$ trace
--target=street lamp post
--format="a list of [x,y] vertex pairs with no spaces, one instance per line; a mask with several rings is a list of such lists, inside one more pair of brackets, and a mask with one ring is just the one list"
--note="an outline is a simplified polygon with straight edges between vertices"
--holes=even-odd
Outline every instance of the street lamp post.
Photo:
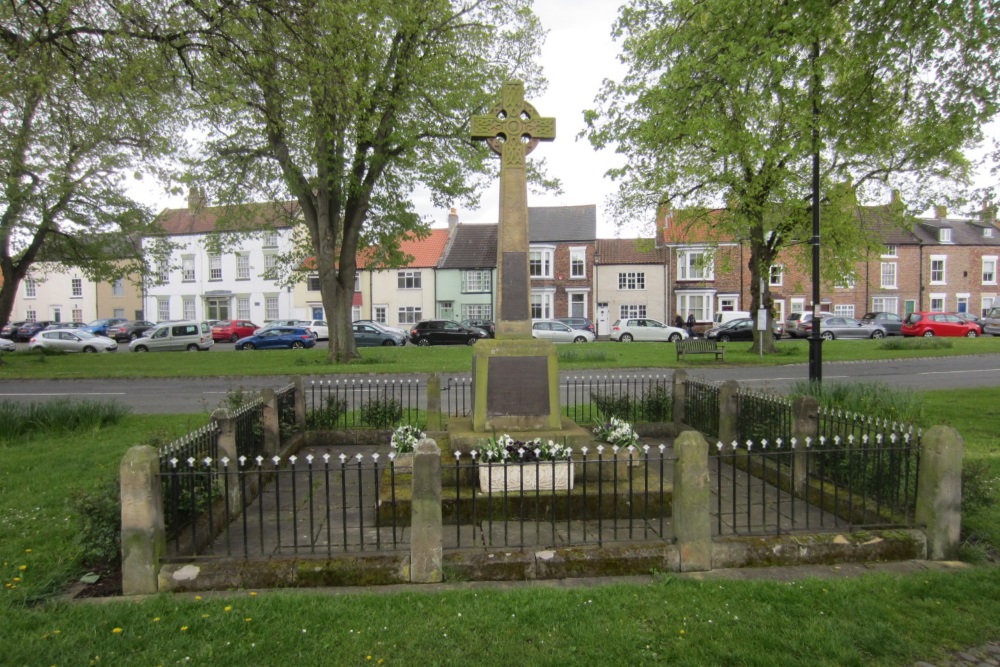
[[819,110],[818,97],[820,93],[820,81],[818,69],[819,43],[817,39],[813,44],[812,62],[813,66],[813,115],[812,138],[813,149],[812,162],[812,217],[813,233],[811,242],[812,246],[812,324],[809,342],[809,381],[818,383],[822,381],[822,341],[819,318],[820,296],[820,220],[819,121]]

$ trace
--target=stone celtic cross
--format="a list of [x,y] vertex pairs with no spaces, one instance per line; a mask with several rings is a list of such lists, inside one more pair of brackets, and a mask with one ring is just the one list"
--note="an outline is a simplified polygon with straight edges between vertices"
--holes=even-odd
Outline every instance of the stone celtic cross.
[[471,138],[487,141],[492,150],[501,156],[500,182],[500,203],[497,252],[497,293],[496,334],[498,338],[531,338],[530,297],[528,266],[528,251],[529,245],[525,156],[533,150],[540,140],[552,141],[555,137],[555,118],[542,118],[532,105],[525,101],[523,82],[506,82],[502,89],[500,103],[494,106],[488,115],[474,116],[471,120]]

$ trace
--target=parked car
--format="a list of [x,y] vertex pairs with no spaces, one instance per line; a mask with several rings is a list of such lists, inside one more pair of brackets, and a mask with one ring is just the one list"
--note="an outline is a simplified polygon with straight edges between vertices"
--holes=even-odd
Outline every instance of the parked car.
[[0,338],[0,351],[10,352],[16,351],[16,346],[13,340],[4,338]]
[[685,330],[677,327],[666,325],[656,320],[645,318],[628,318],[618,320],[612,325],[609,337],[612,341],[624,342],[641,341],[664,341],[675,342],[689,337]]
[[576,329],[560,321],[554,320],[537,320],[532,323],[532,337],[557,342],[578,343],[593,342],[596,338],[594,334],[584,329]]
[[129,350],[136,352],[167,351],[206,351],[211,349],[215,342],[212,336],[212,329],[206,322],[190,321],[178,321],[155,325],[153,329],[148,330],[148,334],[132,340],[129,344]]
[[596,336],[596,327],[590,319],[585,317],[565,317],[561,318],[554,318],[558,321],[568,325],[572,328],[588,331]]
[[107,318],[103,319],[98,319],[88,323],[80,329],[99,336],[106,336],[107,330],[108,327],[128,321],[126,318]]
[[301,327],[277,327],[264,330],[262,333],[241,338],[235,342],[235,350],[241,350],[294,349],[313,348],[316,344],[316,340],[311,332]]
[[147,331],[157,326],[152,322],[141,320],[132,320],[107,327],[107,336],[121,342],[133,340],[142,336]]
[[423,320],[414,325],[409,334],[410,342],[422,346],[434,345],[465,344],[471,345],[484,338],[488,338],[488,334],[485,330],[474,327],[466,327],[452,320]]
[[735,320],[750,318],[751,316],[750,311],[718,311],[713,316],[713,326],[716,327],[723,325]]
[[19,342],[27,342],[38,332],[48,327],[53,322],[47,321],[34,321],[32,322],[26,322],[19,327],[12,339]]
[[0,337],[13,340],[19,327],[27,323],[25,321],[16,321],[8,323],[1,328],[0,329]]
[[274,320],[266,322],[263,326],[257,328],[253,333],[253,335],[257,335],[267,330],[279,327],[295,327],[300,326],[298,320],[294,319],[287,319],[283,320]]
[[1000,305],[989,309],[982,319],[982,329],[983,333],[995,336],[1000,336]]
[[887,335],[902,335],[901,330],[903,322],[903,318],[895,313],[879,311],[864,314],[859,320],[866,324],[879,324],[883,326]]
[[[706,339],[713,339],[720,342],[739,341],[752,341],[756,323],[754,319],[749,317],[730,320],[720,325],[706,331],[704,335]],[[775,340],[780,339],[781,335],[782,325],[778,322],[772,323],[772,334]]]
[[972,313],[966,312],[957,312],[955,313],[949,313],[955,315],[964,320],[977,324],[980,328],[980,332],[982,335],[983,323],[983,318],[980,317]]
[[476,319],[470,319],[468,320],[464,320],[460,323],[464,326],[480,328],[486,331],[491,338],[495,338],[495,324],[492,320]]
[[82,328],[86,326],[83,322],[52,322],[44,329],[77,329]]
[[408,329],[403,329],[396,327],[392,327],[385,324],[377,322],[373,320],[355,320],[352,324],[365,324],[373,326],[379,329],[401,334],[408,337],[410,332]]
[[[859,338],[865,338],[880,339],[885,337],[887,333],[883,325],[876,323],[865,323],[854,318],[834,316],[819,318],[820,335],[824,340]],[[816,325],[813,322],[810,326]]]
[[[811,334],[811,324],[813,317],[813,313],[809,312],[803,312],[799,313],[791,313],[786,319],[784,325],[784,330],[791,338],[808,338]],[[832,315],[830,313],[822,312],[817,315],[821,318]]]
[[922,336],[926,337],[941,336],[963,336],[972,338],[979,336],[981,332],[979,325],[965,320],[953,314],[938,312],[924,312],[911,312],[905,320],[901,330],[903,336]]
[[93,353],[101,351],[116,351],[118,346],[117,342],[107,337],[95,335],[81,328],[75,329],[60,329],[42,330],[29,340],[29,350],[36,350],[42,349],[69,352],[88,352]]
[[371,324],[358,324],[356,323],[352,325],[355,344],[358,347],[381,346],[398,346],[405,345],[407,339],[406,335],[378,328]]
[[259,328],[256,324],[248,320],[222,320],[211,327],[212,333],[212,337],[214,341],[226,341],[235,342],[241,338],[253,335],[255,330]]
[[296,326],[305,328],[312,332],[317,340],[329,340],[329,329],[327,321],[323,320],[300,320],[296,322]]

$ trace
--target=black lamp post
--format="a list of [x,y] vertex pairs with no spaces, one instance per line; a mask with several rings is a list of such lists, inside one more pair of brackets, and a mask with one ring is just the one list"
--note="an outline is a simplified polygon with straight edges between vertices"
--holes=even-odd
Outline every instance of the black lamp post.
[[812,214],[813,233],[811,242],[812,246],[812,310],[813,314],[811,332],[809,340],[809,382],[822,382],[822,341],[818,316],[820,304],[820,213],[819,128],[819,111],[818,98],[820,91],[820,80],[817,65],[819,53],[819,40],[813,42],[812,58],[814,79],[813,84],[813,116],[812,139],[813,146],[812,167]]

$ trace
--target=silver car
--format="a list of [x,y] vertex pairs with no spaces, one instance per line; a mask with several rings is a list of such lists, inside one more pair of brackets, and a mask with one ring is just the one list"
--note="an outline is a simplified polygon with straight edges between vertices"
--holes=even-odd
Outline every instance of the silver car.
[[532,323],[532,334],[533,338],[548,340],[555,342],[580,343],[593,342],[595,338],[594,334],[586,330],[575,329],[564,323],[554,320],[537,320]]
[[857,319],[846,317],[831,316],[820,319],[820,337],[826,340],[854,338],[864,338],[879,339],[884,338],[887,334],[885,327],[875,322],[865,323]]
[[12,352],[16,350],[16,346],[14,341],[4,338],[0,338],[0,351],[8,351]]
[[43,330],[34,335],[29,342],[29,350],[55,350],[67,352],[86,352],[95,353],[101,351],[116,351],[118,346],[116,341],[110,338],[95,335],[82,329],[54,329],[52,330]]

